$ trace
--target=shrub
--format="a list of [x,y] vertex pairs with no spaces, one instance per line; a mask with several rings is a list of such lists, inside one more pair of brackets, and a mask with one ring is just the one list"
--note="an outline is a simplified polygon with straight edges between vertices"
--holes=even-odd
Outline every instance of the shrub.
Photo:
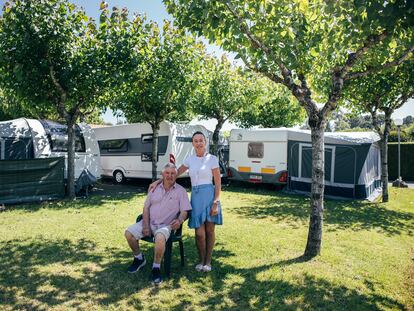
[[[389,137],[388,141],[391,142],[398,142],[398,132],[396,131],[391,131],[389,135]],[[401,130],[400,133],[400,141],[402,142],[406,142],[410,141],[410,137],[405,131]]]

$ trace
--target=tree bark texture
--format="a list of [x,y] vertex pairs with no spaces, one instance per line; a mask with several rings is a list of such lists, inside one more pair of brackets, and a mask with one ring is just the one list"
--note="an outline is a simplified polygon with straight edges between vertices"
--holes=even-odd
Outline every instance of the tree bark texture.
[[312,177],[310,211],[309,227],[307,243],[304,256],[311,258],[316,256],[320,253],[322,237],[323,216],[324,204],[324,132],[325,122],[309,122],[313,124],[311,127],[312,153]]
[[388,139],[391,128],[391,117],[392,111],[385,111],[385,122],[384,131],[381,137],[380,143],[381,165],[381,173],[382,195],[382,202],[389,202],[388,183]]
[[220,131],[224,123],[224,121],[222,120],[218,120],[215,129],[213,133],[212,142],[210,153],[216,156],[218,156],[218,152],[219,136]]
[[381,174],[382,194],[382,202],[388,202],[389,198],[388,191],[388,158],[387,154],[388,150],[388,146],[387,142],[383,137],[380,141],[380,145],[381,163]]
[[74,199],[75,197],[75,127],[75,123],[71,120],[70,119],[67,123],[68,144],[67,149],[67,187],[68,195],[69,199]]
[[159,131],[160,127],[160,122],[155,122],[157,123],[151,124],[151,125],[153,132],[152,151],[152,181],[154,181],[158,179],[157,172],[158,152]]

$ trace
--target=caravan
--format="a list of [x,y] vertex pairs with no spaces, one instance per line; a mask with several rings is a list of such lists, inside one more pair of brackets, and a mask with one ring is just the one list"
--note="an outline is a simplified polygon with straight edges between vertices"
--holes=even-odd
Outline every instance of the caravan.
[[[10,160],[64,157],[67,159],[67,126],[51,121],[20,118],[13,120],[0,122],[0,160]],[[75,136],[75,179],[79,178],[81,174],[87,172],[88,176],[94,177],[95,180],[100,177],[100,163],[99,148],[92,129],[87,124],[82,124],[76,125]],[[65,179],[67,174],[65,169]]]
[[[256,183],[286,184],[290,190],[300,192],[310,192],[312,179],[312,148],[310,131],[282,128],[271,128],[267,129],[235,129],[231,131],[230,144],[229,179],[238,180]],[[325,192],[327,196],[363,199],[374,199],[380,192],[380,178],[381,172],[380,159],[379,136],[372,132],[336,132],[332,133],[325,133]]]
[[253,183],[286,184],[287,180],[287,152],[288,134],[289,130],[286,128],[271,128],[267,129],[235,129],[231,130],[229,141],[230,146],[229,163],[228,178],[234,180],[245,181]]
[[[141,178],[152,179],[152,142],[153,138],[151,126],[147,123],[136,123],[134,124],[128,124],[96,128],[94,129],[99,145],[101,157],[102,176],[113,177],[117,183],[121,183],[127,178]],[[158,175],[163,164],[169,162],[174,162],[178,165],[182,164],[185,158],[193,153],[192,140],[192,134],[197,131],[202,131],[208,138],[208,132],[206,128],[200,125],[176,124],[164,121],[160,124],[158,148]]]

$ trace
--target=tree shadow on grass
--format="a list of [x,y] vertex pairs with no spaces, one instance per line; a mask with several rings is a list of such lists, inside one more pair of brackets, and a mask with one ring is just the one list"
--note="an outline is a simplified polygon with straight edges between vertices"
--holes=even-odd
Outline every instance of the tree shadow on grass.
[[354,230],[362,230],[379,229],[389,235],[398,235],[404,233],[413,236],[414,234],[414,213],[410,213],[401,211],[397,211],[385,208],[383,204],[379,203],[373,203],[357,201],[349,201],[337,202],[331,201],[326,204],[326,223],[330,225],[327,229],[329,231],[334,231],[345,228],[351,228]]
[[[210,274],[200,273],[187,273],[181,276],[191,282],[198,292],[208,292],[208,286],[212,283],[211,291],[202,298],[199,305],[194,305],[187,295],[181,294],[177,299],[177,303],[170,309],[175,311],[194,308],[213,308],[217,310],[301,310],[305,309],[312,310],[379,310],[384,308],[395,309],[405,309],[404,305],[393,299],[376,293],[375,288],[368,288],[369,294],[362,294],[358,291],[342,285],[336,285],[324,279],[307,274],[302,275],[297,277],[296,281],[288,281],[270,276],[266,280],[269,271],[285,266],[295,264],[306,264],[307,259],[300,257],[271,264],[254,267],[238,268],[232,265],[226,264],[217,260],[235,255],[222,247],[214,252],[214,257],[218,259],[213,261],[214,270]],[[171,285],[171,291],[180,286],[179,277]],[[232,285],[228,284],[233,277]]]
[[[403,305],[397,301],[377,294],[374,287],[368,287],[368,295],[342,285],[337,285],[311,275],[301,275],[292,281],[288,281],[272,276],[271,270],[294,264],[307,264],[298,258],[277,263],[252,267],[239,267],[229,264],[223,263],[223,259],[237,256],[232,252],[226,249],[224,244],[218,243],[214,254],[213,271],[208,274],[195,272],[193,266],[196,256],[193,238],[186,237],[184,241],[187,260],[184,268],[180,267],[178,247],[174,247],[172,266],[172,278],[164,283],[161,290],[152,286],[149,280],[150,265],[135,275],[128,275],[125,271],[130,259],[130,252],[112,248],[105,249],[104,254],[94,251],[97,246],[94,242],[87,240],[80,240],[76,243],[68,240],[23,240],[17,239],[0,244],[0,307],[22,309],[76,308],[81,309],[91,304],[103,307],[116,307],[120,301],[125,299],[130,308],[141,309],[145,307],[139,292],[146,290],[145,299],[153,299],[162,290],[172,291],[180,289],[183,279],[190,283],[190,287],[174,295],[174,300],[168,304],[172,310],[211,308],[218,310],[271,310],[322,309],[345,310],[372,310],[384,308],[397,309],[404,309]],[[146,243],[142,245],[144,252],[148,254],[147,261],[151,263],[152,245]],[[194,302],[193,296],[195,292],[206,293],[199,301]]]
[[[68,240],[22,240],[16,239],[0,244],[0,306],[12,306],[17,309],[46,309],[58,306],[77,308],[88,302],[103,305],[111,304],[131,295],[142,289],[151,286],[147,278],[138,278],[134,275],[129,275],[125,271],[130,259],[130,252],[113,249],[105,249],[105,257],[95,251],[96,244],[88,240],[80,240],[76,243]],[[123,258],[128,258],[128,262],[121,262]],[[107,256],[113,252],[114,257]]]
[[[98,245],[90,240],[82,239],[75,242],[67,239],[53,240],[37,238],[31,239],[16,239],[0,243],[0,309],[11,307],[18,309],[47,309],[57,307],[82,308],[91,303],[102,306],[115,306],[120,301],[126,299],[131,308],[142,309],[143,307],[140,297],[130,298],[141,291],[148,290],[150,296],[156,295],[159,289],[150,282],[151,263],[153,259],[153,244],[140,241],[141,248],[146,255],[147,265],[137,273],[131,275],[125,272],[133,256],[125,243],[125,249],[121,251],[115,247],[97,251]],[[177,284],[176,280],[183,276],[190,277],[194,274],[193,263],[196,257],[196,252],[193,238],[186,236],[184,240],[185,246],[186,266],[181,268],[178,244],[174,242],[171,275],[171,284]],[[199,274],[199,279],[204,276]]]
[[274,218],[278,221],[305,221],[309,216],[309,199],[298,196],[293,196],[282,193],[278,193],[277,195],[269,195],[265,196],[262,194],[257,197],[251,197],[242,201],[242,205],[235,206],[230,208],[231,212],[247,217],[257,219],[261,219],[270,217]]
[[[328,230],[333,231],[351,228],[354,230],[360,230],[379,229],[390,235],[405,233],[409,235],[414,235],[414,214],[385,208],[381,203],[371,203],[363,201],[350,201],[326,200],[325,205],[324,220]],[[307,222],[309,218],[309,198],[302,196],[283,193],[273,193],[267,192],[268,195],[263,195],[256,197],[250,197],[244,200],[241,205],[229,209],[234,213],[242,216],[256,219],[272,217],[278,222],[288,223],[293,227],[297,227],[299,223]]]
[[258,280],[257,275],[267,270],[272,268],[272,266],[263,266],[253,269],[237,269],[232,273],[243,274],[243,281],[228,291],[220,291],[220,285],[216,286],[217,295],[206,300],[205,305],[211,305],[222,304],[225,298],[230,301],[223,305],[222,309],[229,310],[241,310],[239,309],[260,310],[266,309],[273,310],[301,310],[305,309],[312,310],[379,310],[384,308],[395,309],[404,309],[404,306],[396,300],[372,292],[366,295],[342,285],[335,285],[323,279],[306,274],[298,282],[292,283],[281,279],[265,280]]

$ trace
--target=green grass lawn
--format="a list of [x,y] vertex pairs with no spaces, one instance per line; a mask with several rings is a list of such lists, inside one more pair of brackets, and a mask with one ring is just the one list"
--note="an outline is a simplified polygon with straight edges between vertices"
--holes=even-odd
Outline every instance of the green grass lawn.
[[[174,247],[172,277],[156,289],[149,280],[150,264],[137,274],[129,275],[125,271],[131,260],[131,255],[123,236],[124,230],[142,209],[145,193],[131,187],[104,185],[104,189],[87,199],[70,202],[51,202],[42,204],[13,206],[0,214],[0,310],[18,309],[61,310],[67,309],[100,310],[144,309],[149,310],[316,310],[411,310],[414,306],[414,189],[391,189],[389,204],[343,201],[326,201],[322,255],[310,261],[301,260],[306,241],[308,225],[308,198],[250,187],[246,188],[232,187],[224,189],[221,200],[224,207],[224,225],[217,228],[217,240],[213,263],[214,270],[208,274],[197,272],[193,269],[197,257],[194,245],[194,233],[185,227],[186,268],[179,267],[178,247]],[[152,258],[152,246],[144,243],[143,248],[150,262]]]

